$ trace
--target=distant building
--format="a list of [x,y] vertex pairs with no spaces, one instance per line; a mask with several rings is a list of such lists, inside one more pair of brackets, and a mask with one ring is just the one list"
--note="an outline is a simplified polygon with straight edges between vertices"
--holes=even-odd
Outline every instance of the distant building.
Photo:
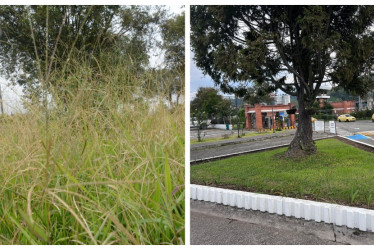
[[334,115],[347,114],[357,111],[356,110],[356,108],[355,101],[344,101],[340,102],[332,102],[330,103],[333,108],[332,114],[333,113]]
[[273,93],[270,94],[270,95],[273,99],[274,101],[274,105],[282,104],[283,105],[288,105],[291,101],[290,102],[290,98],[291,100],[290,95],[285,94],[279,95],[277,95]]
[[331,84],[326,83],[322,85],[321,84],[320,90],[318,96],[316,96],[316,99],[321,103],[328,101],[330,98],[331,97],[327,94],[332,88]]
[[282,104],[272,105],[264,105],[260,104],[252,105],[244,105],[245,109],[246,123],[246,129],[254,129],[258,130],[271,128],[277,117],[281,117],[284,122],[283,126],[295,126],[295,115],[293,114],[288,115],[286,110],[290,110],[293,106],[292,102],[286,105]]
[[372,110],[374,105],[373,104],[373,94],[374,93],[370,92],[364,97],[358,97],[358,101],[356,103],[356,108],[359,110]]

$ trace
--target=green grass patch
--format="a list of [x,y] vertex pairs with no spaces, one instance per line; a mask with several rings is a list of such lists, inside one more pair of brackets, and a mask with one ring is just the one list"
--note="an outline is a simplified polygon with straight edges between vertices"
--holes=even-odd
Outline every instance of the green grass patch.
[[289,159],[282,156],[287,148],[281,148],[269,151],[244,155],[198,165],[191,165],[191,183],[218,186],[261,193],[308,199],[370,208],[374,208],[374,159],[373,154],[362,150],[335,139],[327,139],[316,142],[318,149],[317,154],[301,159]]

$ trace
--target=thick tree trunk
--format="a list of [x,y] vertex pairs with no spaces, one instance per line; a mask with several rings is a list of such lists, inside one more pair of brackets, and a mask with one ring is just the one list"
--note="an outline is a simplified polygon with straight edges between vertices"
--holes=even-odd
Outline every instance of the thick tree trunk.
[[286,152],[286,156],[294,158],[310,155],[316,153],[317,149],[315,144],[312,138],[313,133],[312,129],[311,114],[312,116],[311,110],[305,107],[304,101],[300,97],[299,104],[299,114],[298,125],[295,136]]

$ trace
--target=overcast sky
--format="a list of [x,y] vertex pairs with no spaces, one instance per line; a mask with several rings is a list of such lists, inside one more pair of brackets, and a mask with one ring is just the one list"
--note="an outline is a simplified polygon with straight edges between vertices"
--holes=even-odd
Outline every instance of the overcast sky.
[[[8,83],[1,75],[0,77],[0,84],[2,92],[3,102],[4,108],[4,112],[8,114],[14,113],[25,112],[25,111],[22,105],[22,87],[18,86],[13,86]],[[150,52],[150,64],[152,67],[156,67],[160,65],[163,61],[163,57],[155,47]],[[180,5],[169,5],[170,12],[176,14],[180,14],[185,9]]]
[[214,87],[214,83],[212,79],[207,74],[205,77],[201,70],[197,67],[194,60],[193,59],[193,53],[191,50],[190,56],[191,54],[190,61],[190,99],[192,100],[195,98],[198,88],[203,87]]

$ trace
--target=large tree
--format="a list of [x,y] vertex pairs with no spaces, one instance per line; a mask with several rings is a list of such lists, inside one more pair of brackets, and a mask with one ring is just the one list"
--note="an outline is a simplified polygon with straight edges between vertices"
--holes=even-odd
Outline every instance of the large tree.
[[169,94],[168,98],[171,104],[172,96],[173,94],[176,95],[177,104],[179,103],[179,99],[184,90],[185,80],[185,17],[185,13],[183,12],[180,14],[172,17],[168,19],[161,25],[162,47],[165,51],[165,59],[164,57],[166,68],[167,69],[163,71],[168,71],[167,75],[172,76],[166,81],[166,86],[163,86]]
[[[98,65],[98,61],[109,54],[123,55],[123,57],[131,57],[131,63],[138,68],[148,64],[148,51],[155,24],[159,24],[164,17],[164,10],[146,6],[86,6],[82,5],[64,6],[0,6],[0,73],[7,78],[37,94],[37,82],[46,86],[55,85],[49,76],[54,72],[61,74],[69,74],[68,70],[75,70],[69,68],[72,57],[85,59],[85,62],[91,63],[93,69]],[[116,62],[113,57],[112,63]]]
[[321,83],[328,82],[341,86],[346,90],[361,94],[365,92],[370,85],[364,76],[372,66],[374,56],[373,27],[374,11],[373,6],[191,6],[191,40],[196,64],[218,84],[226,92],[245,91],[253,80],[257,86],[263,86],[266,92],[279,89],[286,93],[297,97],[298,102],[299,122],[295,136],[286,154],[290,156],[298,156],[316,153],[316,147],[312,139],[312,129],[311,116],[313,112],[312,104],[319,93]]
[[223,96],[219,94],[217,89],[213,88],[204,88],[202,87],[198,89],[195,97],[191,103],[191,114],[197,112],[205,112],[209,118],[217,118],[218,115],[222,115],[222,117],[230,115],[231,107],[231,101],[223,98]]

